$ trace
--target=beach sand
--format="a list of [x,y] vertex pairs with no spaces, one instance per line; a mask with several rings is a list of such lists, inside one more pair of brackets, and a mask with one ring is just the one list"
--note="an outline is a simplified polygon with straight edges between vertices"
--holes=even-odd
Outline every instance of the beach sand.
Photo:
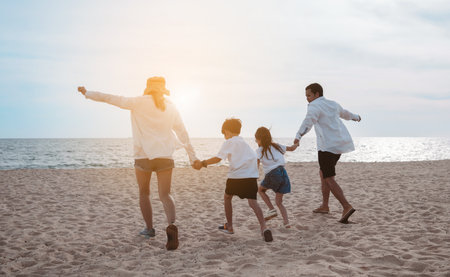
[[[216,227],[224,222],[223,197],[227,170],[225,166],[209,167],[199,172],[188,168],[177,168],[174,172],[172,190],[177,209],[177,225],[179,229],[180,247],[174,251],[165,251],[166,235],[166,219],[159,199],[154,175],[151,185],[156,239],[148,240],[137,235],[144,225],[138,204],[138,192],[133,169],[21,170],[0,170],[0,275],[22,276],[96,276],[100,275],[113,276],[321,276],[450,276],[450,160],[441,161],[386,163],[338,163],[336,178],[347,198],[357,211],[350,219],[350,224],[338,223],[342,210],[336,199],[330,198],[331,214],[312,214],[312,210],[320,205],[321,197],[317,163],[292,163],[286,167],[292,183],[292,193],[285,196],[285,202],[293,227],[289,229],[283,229],[281,215],[267,222],[274,235],[274,242],[265,243],[260,235],[258,222],[246,200],[233,198],[235,235],[229,235],[219,232]],[[257,198],[263,210],[268,210],[262,200]]]

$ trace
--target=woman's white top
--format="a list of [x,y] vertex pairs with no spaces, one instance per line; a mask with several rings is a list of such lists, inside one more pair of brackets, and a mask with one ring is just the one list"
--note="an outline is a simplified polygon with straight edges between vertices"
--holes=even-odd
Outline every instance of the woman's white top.
[[257,159],[255,151],[246,143],[242,137],[238,136],[234,136],[224,142],[219,152],[216,156],[217,157],[223,160],[228,159],[229,163],[229,169],[228,178],[232,179],[253,178],[258,178],[259,174],[257,166]]
[[340,154],[353,151],[355,148],[351,137],[347,129],[340,118],[347,120],[359,120],[359,115],[350,112],[342,108],[337,102],[326,99],[324,97],[320,97],[308,104],[307,114],[296,135],[296,138],[300,140],[303,136],[311,130],[313,125],[314,126],[317,138],[317,145],[318,151],[326,151],[336,154]]
[[271,153],[272,151],[273,157],[269,151],[267,151],[267,157],[266,155],[262,156],[262,152],[263,148],[259,147],[256,151],[257,157],[260,161],[261,162],[264,173],[265,174],[269,173],[272,170],[280,166],[284,166],[285,162],[284,155],[286,151],[286,147],[285,145],[277,144],[281,147],[282,151],[282,152],[278,151],[275,147],[271,146],[270,147]]
[[131,118],[134,146],[134,155],[135,159],[139,159],[146,158],[150,159],[159,158],[172,158],[173,152],[180,147],[184,147],[188,154],[191,164],[197,159],[189,138],[188,134],[178,111],[173,103],[165,98],[166,109],[163,111],[157,108],[151,95],[146,95],[134,97],[124,97],[92,91],[86,91],[85,97],[92,100],[107,103],[131,111]]

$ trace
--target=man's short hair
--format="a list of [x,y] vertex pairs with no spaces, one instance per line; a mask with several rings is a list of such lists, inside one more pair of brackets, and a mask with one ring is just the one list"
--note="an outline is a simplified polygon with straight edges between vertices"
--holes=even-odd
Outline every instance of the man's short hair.
[[240,134],[242,124],[240,119],[231,118],[225,120],[222,126],[222,133],[223,135],[225,130],[237,134]]
[[313,94],[319,93],[319,96],[323,96],[323,89],[321,85],[317,83],[313,83],[309,85],[304,89],[306,90],[310,89]]

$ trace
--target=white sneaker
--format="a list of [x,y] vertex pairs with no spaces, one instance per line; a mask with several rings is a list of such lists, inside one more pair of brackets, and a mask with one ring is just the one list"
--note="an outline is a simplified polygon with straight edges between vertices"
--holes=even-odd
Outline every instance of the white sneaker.
[[267,221],[277,216],[277,211],[274,209],[267,211],[264,217],[265,220]]
[[149,230],[147,227],[139,233],[141,235],[147,238],[151,238],[155,237],[155,229],[153,228]]

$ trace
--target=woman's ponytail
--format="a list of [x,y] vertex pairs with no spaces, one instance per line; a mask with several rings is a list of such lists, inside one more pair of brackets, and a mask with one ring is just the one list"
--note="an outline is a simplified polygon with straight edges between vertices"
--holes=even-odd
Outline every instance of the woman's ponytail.
[[170,93],[165,87],[165,79],[162,77],[152,77],[147,80],[147,86],[144,92],[145,95],[152,95],[155,105],[159,110],[165,111],[166,107],[165,99],[163,94],[170,95]]

